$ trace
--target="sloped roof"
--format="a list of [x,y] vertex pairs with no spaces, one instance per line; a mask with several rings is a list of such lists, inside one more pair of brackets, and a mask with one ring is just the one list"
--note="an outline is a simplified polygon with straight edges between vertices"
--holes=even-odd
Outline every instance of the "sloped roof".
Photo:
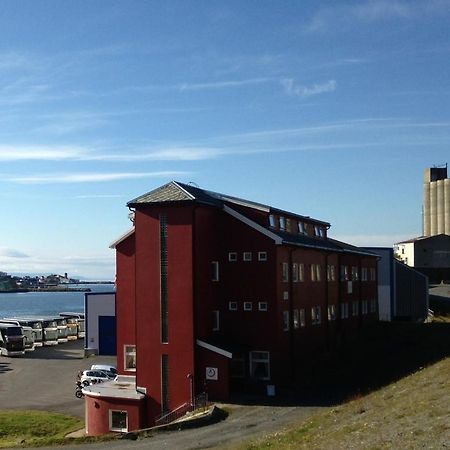
[[421,236],[407,240],[395,243],[396,245],[398,244],[402,244],[413,243],[419,241],[427,240],[444,239],[450,239],[450,235],[449,235],[442,233],[437,235],[429,236]]
[[175,181],[172,181],[154,190],[140,196],[127,203],[127,207],[137,207],[142,204],[171,202],[194,201],[198,203],[206,204],[221,207],[225,204],[233,204],[251,208],[267,212],[273,212],[279,214],[284,214],[302,219],[306,219],[312,222],[330,227],[330,223],[323,221],[306,216],[300,215],[263,204],[240,198],[202,189],[191,185]]

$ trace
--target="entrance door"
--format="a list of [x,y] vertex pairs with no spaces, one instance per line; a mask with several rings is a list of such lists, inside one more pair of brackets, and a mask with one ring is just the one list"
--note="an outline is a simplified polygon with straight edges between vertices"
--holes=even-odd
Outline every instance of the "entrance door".
[[99,355],[116,355],[116,316],[99,316]]

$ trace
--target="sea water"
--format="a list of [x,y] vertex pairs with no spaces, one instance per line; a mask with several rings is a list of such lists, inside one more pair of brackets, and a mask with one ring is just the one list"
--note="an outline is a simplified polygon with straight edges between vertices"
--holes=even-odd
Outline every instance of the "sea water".
[[[13,293],[0,293],[0,318],[7,317],[24,316],[58,316],[60,312],[84,312],[84,304],[85,292],[74,291],[70,292],[35,292]],[[77,285],[71,285],[68,287],[79,288],[86,288],[91,289],[91,292],[114,292],[115,288],[113,284],[92,284],[84,285],[81,284]]]

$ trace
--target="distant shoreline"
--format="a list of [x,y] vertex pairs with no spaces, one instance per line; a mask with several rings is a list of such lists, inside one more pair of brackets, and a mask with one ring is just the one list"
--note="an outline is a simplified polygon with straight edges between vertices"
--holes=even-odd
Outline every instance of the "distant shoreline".
[[56,286],[54,287],[29,288],[21,288],[6,290],[0,290],[0,294],[5,293],[15,293],[38,292],[91,292],[91,288],[76,288]]

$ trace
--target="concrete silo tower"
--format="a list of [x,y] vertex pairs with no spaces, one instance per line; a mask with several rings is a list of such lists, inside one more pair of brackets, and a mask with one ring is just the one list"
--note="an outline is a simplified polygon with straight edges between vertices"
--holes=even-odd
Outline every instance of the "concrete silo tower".
[[445,234],[450,235],[450,179],[447,178],[447,165],[444,167],[436,167],[425,169],[424,176],[424,192],[423,215],[423,224],[424,236],[434,236],[440,234]]

